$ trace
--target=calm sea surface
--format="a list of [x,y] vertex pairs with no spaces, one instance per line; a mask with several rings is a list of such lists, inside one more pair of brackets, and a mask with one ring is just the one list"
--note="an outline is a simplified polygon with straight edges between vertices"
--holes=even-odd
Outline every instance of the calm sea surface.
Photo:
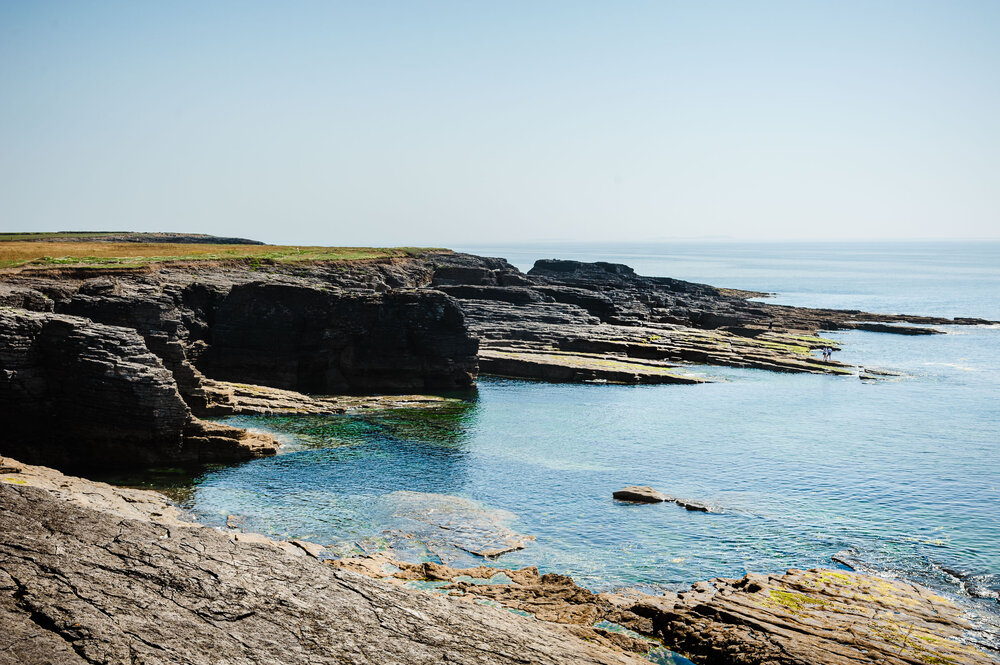
[[[392,546],[412,559],[444,558],[459,565],[478,565],[476,557],[436,546],[433,523],[450,520],[453,528],[497,521],[536,539],[523,550],[499,557],[495,565],[568,573],[595,590],[629,586],[672,588],[706,578],[836,564],[832,556],[863,569],[919,581],[959,597],[980,596],[975,603],[987,616],[997,608],[1000,569],[1000,327],[948,327],[948,335],[912,337],[860,332],[830,333],[845,346],[837,360],[904,372],[900,380],[871,383],[856,379],[705,367],[697,370],[719,382],[694,386],[563,385],[483,379],[473,399],[444,409],[399,411],[367,416],[232,418],[223,422],[270,431],[288,443],[280,456],[202,473],[178,495],[202,520],[220,525],[232,514],[257,531],[326,543],[342,553]],[[468,247],[468,252],[505,257],[526,271],[537,257],[623,262],[646,274],[775,293],[773,303],[1000,320],[1000,243],[915,244],[703,244]],[[718,513],[689,512],[672,504],[633,506],[612,501],[611,492],[629,484],[651,485],[666,493],[712,504]]]

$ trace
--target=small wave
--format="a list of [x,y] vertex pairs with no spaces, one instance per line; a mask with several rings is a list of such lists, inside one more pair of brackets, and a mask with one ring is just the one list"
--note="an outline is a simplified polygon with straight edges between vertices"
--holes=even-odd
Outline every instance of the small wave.
[[955,363],[927,362],[923,364],[926,366],[935,366],[946,367],[963,371],[974,372],[978,372],[982,371],[981,369]]

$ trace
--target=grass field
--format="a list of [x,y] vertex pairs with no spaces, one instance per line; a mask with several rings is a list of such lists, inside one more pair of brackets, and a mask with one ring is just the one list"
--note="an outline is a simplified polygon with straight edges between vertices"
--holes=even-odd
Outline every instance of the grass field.
[[96,265],[111,267],[119,266],[124,267],[159,262],[248,260],[252,262],[339,261],[394,257],[415,256],[435,250],[431,248],[300,247],[271,245],[200,244],[111,242],[94,242],[24,241],[0,239],[0,268]]

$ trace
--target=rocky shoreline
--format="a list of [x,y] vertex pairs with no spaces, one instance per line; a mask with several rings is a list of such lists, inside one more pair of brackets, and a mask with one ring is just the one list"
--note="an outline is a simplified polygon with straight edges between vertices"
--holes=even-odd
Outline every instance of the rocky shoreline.
[[[231,663],[614,663],[675,662],[677,652],[699,663],[864,664],[994,663],[993,658],[965,641],[972,628],[962,607],[919,586],[841,571],[815,570],[698,582],[689,591],[652,596],[633,592],[594,594],[561,575],[483,567],[462,571],[435,564],[407,564],[380,557],[322,560],[319,545],[209,528],[192,522],[156,492],[119,488],[0,458],[0,643],[0,663]],[[404,587],[416,582],[438,594]]]
[[[159,494],[104,486],[33,464],[68,471],[237,462],[278,452],[272,437],[203,420],[233,414],[332,413],[383,406],[422,405],[445,399],[421,394],[472,390],[478,374],[564,382],[697,383],[707,381],[691,365],[712,365],[822,374],[857,374],[856,368],[815,358],[810,351],[837,344],[818,335],[821,331],[855,329],[902,334],[936,334],[929,326],[982,324],[988,321],[795,308],[756,302],[760,294],[637,275],[625,265],[541,260],[526,275],[503,260],[436,251],[416,256],[357,261],[284,263],[252,261],[165,262],[125,268],[81,266],[0,270],[0,413],[6,425],[0,452],[0,542],[0,663],[237,662],[466,663],[628,663],[655,649],[674,649],[701,663],[980,663],[991,658],[963,641],[970,629],[962,608],[921,588],[838,571],[810,571],[699,583],[689,592],[659,597],[589,593],[567,578],[526,571],[508,573],[509,583],[488,584],[496,569],[455,570],[376,560],[320,561],[318,546],[192,525]],[[398,587],[412,581],[432,582],[448,599]]]

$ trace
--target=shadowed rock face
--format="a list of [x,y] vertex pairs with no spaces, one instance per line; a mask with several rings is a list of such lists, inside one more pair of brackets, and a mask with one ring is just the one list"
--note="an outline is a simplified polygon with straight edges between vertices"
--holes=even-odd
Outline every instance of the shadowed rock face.
[[224,663],[260,665],[372,664],[427,665],[447,662],[489,665],[536,663],[546,665],[643,663],[635,657],[577,639],[566,630],[478,604],[453,602],[421,592],[407,590],[322,563],[307,555],[304,548],[282,547],[261,537],[248,540],[170,519],[168,507],[157,507],[154,493],[112,488],[39,469],[0,473],[0,665],[128,663],[203,665]]
[[400,291],[383,294],[339,293],[292,285],[253,284],[236,286],[214,307],[210,332],[211,343],[196,363],[209,377],[318,394],[385,391],[394,392],[465,388],[473,384],[478,341],[469,335],[461,312],[451,299],[437,292]]
[[180,395],[173,377],[134,329],[103,325],[77,317],[12,310],[0,312],[0,416],[5,424],[0,452],[31,462],[42,462],[68,468],[98,467],[102,468],[179,462],[238,461],[277,450],[271,438],[196,420]]

